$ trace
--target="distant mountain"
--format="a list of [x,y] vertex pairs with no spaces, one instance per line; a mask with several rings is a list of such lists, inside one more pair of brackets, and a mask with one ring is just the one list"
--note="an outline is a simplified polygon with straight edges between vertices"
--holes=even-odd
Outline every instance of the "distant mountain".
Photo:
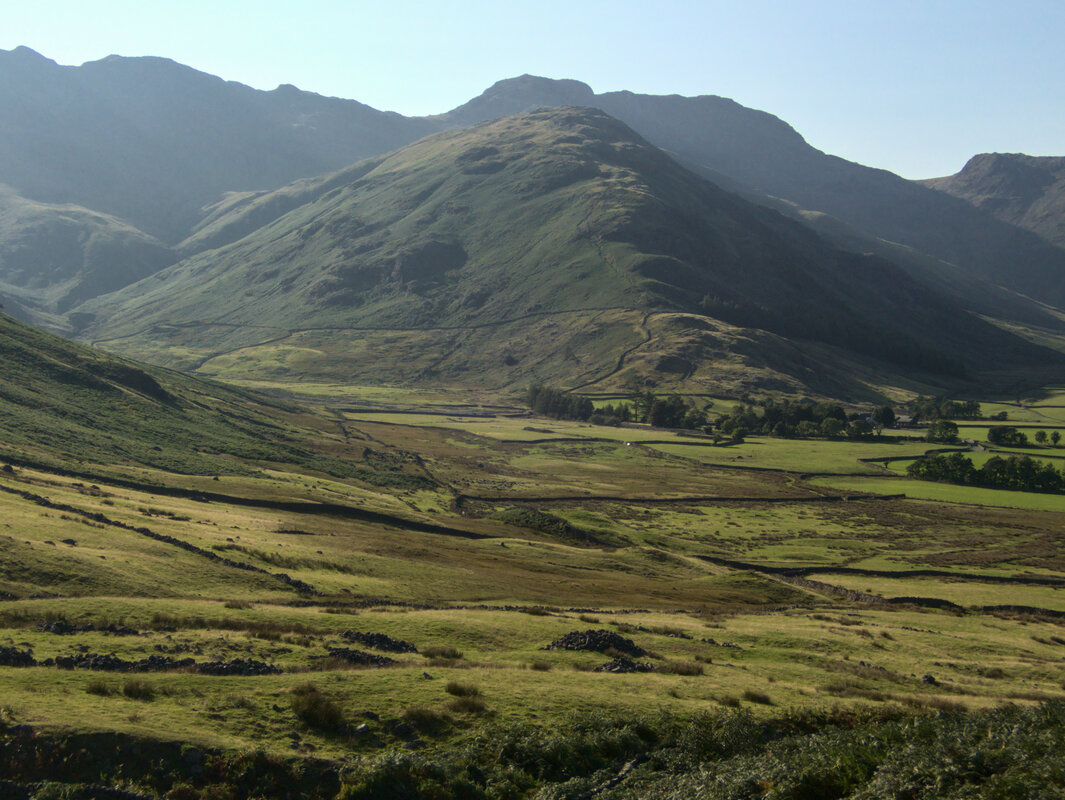
[[74,205],[54,205],[29,200],[0,185],[0,291],[46,312],[64,312],[84,300],[122,287],[154,273],[177,260],[175,254],[157,240],[117,218]]
[[376,110],[355,101],[324,97],[285,85],[267,93],[197,71],[166,59],[109,57],[77,67],[61,66],[26,47],[0,53],[0,180],[32,199],[52,203],[74,203],[121,218],[170,245],[184,238],[201,217],[201,207],[218,201],[225,192],[274,189],[296,179],[328,172],[365,157],[399,147],[437,129],[437,125]]
[[[525,76],[497,83],[477,98],[443,115],[412,119],[285,86],[265,93],[161,59],[110,57],[78,67],[63,67],[26,48],[0,53],[0,181],[13,188],[0,199],[0,291],[16,313],[59,329],[84,327],[98,313],[97,333],[114,332],[116,302],[135,319],[165,320],[201,297],[199,308],[228,316],[242,303],[277,303],[268,320],[300,329],[309,319],[391,326],[446,319],[461,325],[482,314],[500,319],[521,308],[553,308],[539,284],[507,280],[475,286],[487,273],[471,267],[460,315],[447,292],[434,290],[428,306],[411,295],[426,296],[426,278],[402,278],[419,263],[474,263],[472,246],[460,254],[444,239],[426,239],[417,231],[400,247],[402,209],[420,209],[438,190],[412,179],[418,193],[403,198],[379,180],[397,157],[383,155],[433,132],[458,129],[513,113],[571,104],[598,107],[626,123],[685,167],[750,200],[779,209],[846,249],[897,262],[909,275],[890,282],[1007,323],[1040,341],[1058,336],[1061,323],[1022,294],[1065,308],[1065,252],[962,201],[892,175],[822,154],[778,118],[719,97],[660,97],[617,92],[596,95],[586,84]],[[667,280],[626,272],[631,294],[623,296],[596,270],[577,270],[550,285],[570,299],[614,303],[619,307],[701,315],[710,307],[720,323],[857,348],[869,356],[880,333],[857,336],[857,329],[900,328],[873,306],[855,305],[840,325],[834,311],[821,321],[805,302],[781,304],[771,291],[744,284],[745,271],[737,266],[725,285],[690,276]],[[287,263],[270,241],[288,238],[298,215],[323,211],[343,196],[357,205],[357,220],[377,219],[375,232],[347,227],[328,244],[309,226],[302,231],[322,247],[320,260],[305,259],[303,238]],[[493,269],[508,260],[544,270],[529,254],[559,243],[558,237],[537,238],[538,218],[513,216],[506,245],[483,238],[477,247],[494,253]],[[688,264],[697,234],[670,234],[677,251],[653,241],[652,223],[671,230],[674,222],[640,207],[642,240],[614,239],[646,256],[663,254]],[[970,347],[955,336],[942,341],[918,321],[912,347],[888,357],[911,364],[917,346],[935,362],[974,365]],[[393,282],[408,287],[400,293],[371,280],[376,306],[365,298],[369,263],[401,265]],[[180,366],[193,368],[234,342],[255,339],[231,327],[210,350],[192,349]],[[839,274],[813,281],[841,309],[856,298],[829,288],[857,282],[829,258]],[[198,276],[218,275],[221,264],[248,279],[248,286],[218,276],[212,288],[227,287],[224,298],[197,284]],[[544,370],[595,378],[599,357]],[[752,242],[732,248],[761,268],[770,246]],[[772,281],[794,287],[814,274],[777,266]],[[667,341],[628,321],[607,349],[634,336]],[[136,289],[83,309],[77,303],[131,283]],[[702,356],[663,353],[650,362],[695,364]],[[569,243],[551,257],[586,258],[588,252]],[[483,159],[484,176],[512,174],[492,159]],[[364,189],[373,183],[385,193],[378,211]],[[521,195],[503,186],[492,189],[521,209]],[[459,227],[448,207],[453,239],[484,226]],[[525,161],[525,180],[534,185],[538,168]],[[432,370],[447,361],[443,353],[419,367]],[[654,188],[653,176],[641,171],[638,180]],[[273,265],[249,275],[249,263]],[[662,204],[680,209],[667,192]],[[582,198],[584,214],[598,213]],[[498,217],[484,204],[482,218]],[[184,258],[165,275],[158,270]]]
[[498,82],[479,97],[438,118],[452,124],[467,124],[541,106],[572,103],[599,108],[628,124],[638,133],[712,180],[735,189],[787,200],[803,210],[827,213],[854,228],[890,242],[896,242],[955,265],[966,272],[1059,306],[1065,306],[1065,255],[1037,237],[960,202],[883,170],[870,168],[818,151],[781,119],[721,97],[650,96],[624,92],[597,94],[580,82],[551,80],[528,75]]
[[[79,307],[96,319],[83,335],[134,349],[153,341],[207,353],[209,358],[288,359],[294,370],[349,370],[349,352],[366,361],[366,333],[387,334],[392,348],[372,360],[403,379],[465,380],[517,385],[537,375],[555,380],[594,382],[618,373],[627,351],[634,351],[632,314],[655,317],[657,328],[646,333],[659,357],[647,369],[690,375],[711,350],[723,355],[746,328],[794,342],[811,341],[905,372],[951,377],[1004,365],[1059,363],[1060,357],[993,328],[881,257],[853,255],[830,245],[799,223],[737,197],[691,173],[618,121],[594,109],[564,108],[538,111],[440,134],[317,181],[304,181],[268,195],[241,199],[218,211],[203,234],[234,242],[199,254],[132,286]],[[445,356],[427,363],[415,354],[426,335],[450,341]],[[816,373],[821,354],[777,365],[780,374]],[[515,339],[513,329],[486,345],[481,332],[514,325],[527,330]],[[284,211],[270,221],[264,209]]]
[[959,173],[951,176],[920,181],[924,185],[966,201],[1003,221],[1029,230],[1058,246],[1065,247],[1065,157],[1037,157],[1020,154],[991,153],[973,156]]

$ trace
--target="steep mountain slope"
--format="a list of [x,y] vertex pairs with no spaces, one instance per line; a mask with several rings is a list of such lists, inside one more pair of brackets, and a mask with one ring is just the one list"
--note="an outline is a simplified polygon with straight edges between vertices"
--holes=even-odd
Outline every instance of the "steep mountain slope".
[[326,98],[285,85],[267,93],[209,75],[164,59],[110,57],[76,67],[61,66],[25,47],[0,52],[0,179],[34,200],[81,205],[122,218],[169,244],[183,238],[199,219],[201,206],[216,202],[224,192],[273,189],[297,179],[330,171],[369,155],[393,149],[436,129],[432,124],[376,110],[355,101]]
[[275,463],[365,480],[379,486],[403,481],[402,464],[393,469],[384,455],[370,463],[358,456],[361,446],[345,453],[343,462],[330,452],[344,450],[331,427],[299,409],[248,392],[134,362],[60,338],[0,313],[0,460],[50,464],[70,468],[140,473],[145,468],[197,475],[248,474]]
[[[596,95],[580,81],[556,81],[528,76],[499,82],[477,98],[447,114],[417,119],[378,111],[353,101],[325,98],[287,86],[263,93],[163,59],[110,57],[78,67],[62,67],[25,47],[0,53],[0,179],[28,198],[49,204],[76,204],[119,219],[170,246],[180,243],[184,255],[229,243],[292,207],[292,197],[267,196],[291,181],[340,169],[358,160],[391,151],[429,133],[544,106],[581,105],[603,108],[701,174],[730,189],[771,205],[779,197],[796,208],[833,216],[861,234],[901,244],[961,269],[960,281],[939,275],[940,286],[972,308],[996,313],[994,291],[974,300],[965,278],[971,274],[1058,305],[1065,305],[1065,256],[1027,232],[999,222],[963,203],[879,170],[873,170],[820,153],[780,119],[720,97],[660,97],[618,92]],[[158,260],[148,259],[130,269],[122,260],[105,289],[158,268]],[[218,226],[235,206],[255,206],[256,215],[243,215],[240,228]],[[59,272],[78,273],[79,253],[72,253]],[[921,258],[905,267],[922,277]],[[819,228],[833,239],[838,226],[827,224]],[[1027,314],[1013,301],[1009,315]],[[854,237],[842,236],[836,241],[852,247]],[[45,262],[55,255],[47,252],[32,257]]]
[[955,200],[883,170],[873,169],[826,154],[812,147],[784,121],[721,97],[648,96],[624,92],[594,94],[589,87],[574,81],[556,81],[527,75],[497,83],[483,94],[437,119],[459,126],[533,108],[575,102],[604,110],[629,125],[643,136],[717,182],[722,175],[755,192],[787,200],[803,209],[827,213],[868,234],[905,245],[961,267],[966,271],[1059,306],[1065,305],[1065,255],[1037,237]]
[[[193,257],[131,287],[79,307],[78,312],[97,317],[83,335],[139,355],[148,340],[206,355],[192,367],[251,346],[271,345],[271,357],[315,362],[314,351],[346,363],[336,336],[360,338],[363,358],[366,332],[388,333],[395,339],[389,364],[400,377],[446,379],[446,361],[484,381],[515,383],[537,375],[586,383],[620,371],[625,351],[639,348],[633,315],[658,315],[655,331],[641,329],[661,350],[652,368],[684,375],[715,351],[719,360],[735,348],[736,325],[786,339],[818,342],[907,371],[959,376],[966,369],[1053,362],[1058,357],[995,330],[883,259],[839,251],[796,222],[730,194],[687,171],[618,121],[597,110],[567,108],[539,111],[430,137],[384,158],[234,206],[211,223],[214,231],[255,229],[248,220],[269,205],[294,208],[232,244]],[[407,359],[415,340],[446,337],[441,331],[464,332],[438,360]],[[538,331],[532,342],[501,329],[514,324]],[[305,338],[329,330],[332,344]],[[778,371],[799,371],[803,357]],[[555,317],[559,328],[536,327]],[[680,346],[686,357],[669,355]]]
[[956,175],[925,180],[919,183],[966,201],[1004,221],[1032,231],[1053,244],[1065,247],[1065,157],[1036,157],[1019,154],[990,153],[974,156]]
[[177,256],[158,241],[116,218],[73,205],[54,205],[27,200],[6,187],[0,185],[0,292],[46,311],[65,311],[83,300],[119,288],[149,275],[174,262]]

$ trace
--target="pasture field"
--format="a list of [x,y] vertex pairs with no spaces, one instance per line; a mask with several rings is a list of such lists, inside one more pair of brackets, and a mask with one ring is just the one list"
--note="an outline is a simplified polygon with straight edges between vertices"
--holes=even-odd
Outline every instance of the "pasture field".
[[345,414],[346,419],[357,422],[451,429],[503,441],[537,441],[553,439],[604,439],[623,442],[689,440],[708,444],[713,440],[699,433],[689,435],[656,429],[643,425],[619,427],[604,426],[569,420],[548,420],[529,417],[507,417],[499,416],[481,417],[426,413],[397,413],[361,411]]
[[974,580],[952,580],[948,578],[901,578],[857,576],[833,574],[822,576],[836,585],[862,592],[877,594],[886,597],[933,597],[949,601],[963,607],[1008,606],[1025,606],[1049,609],[1065,613],[1065,586],[1020,586],[1013,584],[984,583]]
[[[893,476],[905,460],[876,465],[861,460],[915,456],[935,447],[922,442],[826,442],[753,437],[739,446],[711,447],[707,439],[644,427],[610,428],[529,417],[483,417],[487,404],[432,414],[337,410],[341,389],[301,411],[285,406],[286,431],[316,430],[315,453],[288,463],[276,448],[222,470],[171,472],[154,462],[0,460],[0,747],[16,753],[20,725],[38,732],[37,764],[53,763],[77,736],[109,735],[110,746],[191,747],[229,760],[254,751],[278,763],[334,770],[320,798],[380,796],[358,782],[403,766],[424,781],[463,754],[463,770],[502,770],[473,797],[530,797],[547,785],[605,780],[636,752],[663,753],[701,724],[804,725],[806,733],[993,709],[1065,702],[1065,498],[924,483]],[[213,788],[180,769],[164,786],[130,774],[122,785],[144,797],[210,798]],[[551,731],[585,731],[596,744],[549,776],[528,771],[552,749]],[[647,732],[643,751],[607,744],[634,725]],[[568,634],[588,631],[587,649],[544,649]],[[528,761],[488,743],[520,740],[537,753]],[[651,781],[661,768],[653,758],[636,772]],[[446,397],[425,395],[420,409]],[[516,789],[500,789],[506,770]]]
[[922,441],[875,441],[863,442],[784,439],[768,437],[747,437],[743,443],[726,447],[700,448],[682,444],[655,444],[651,446],[664,452],[695,459],[708,463],[733,465],[759,469],[772,469],[798,473],[883,474],[883,469],[875,460],[922,455],[934,446]]
[[983,488],[898,478],[833,478],[815,478],[812,483],[837,490],[890,494],[904,493],[907,497],[922,500],[1058,512],[1065,512],[1065,496]]

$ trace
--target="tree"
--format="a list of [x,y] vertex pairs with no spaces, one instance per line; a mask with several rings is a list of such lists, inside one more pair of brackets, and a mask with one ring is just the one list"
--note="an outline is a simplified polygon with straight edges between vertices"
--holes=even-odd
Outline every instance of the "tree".
[[822,436],[829,438],[834,438],[841,435],[845,427],[845,423],[837,418],[830,417],[823,420],[820,427]]
[[926,433],[926,440],[930,442],[953,443],[958,441],[958,437],[959,429],[956,423],[943,419],[936,419],[929,427]]
[[1038,430],[1034,435],[1035,440],[1038,444],[1045,445],[1048,439],[1047,434],[1045,430]]
[[847,439],[860,439],[868,437],[873,433],[873,427],[866,419],[856,419],[849,423],[846,430]]
[[988,441],[992,444],[1000,446],[1023,447],[1028,446],[1028,439],[1026,434],[1012,426],[995,426],[988,429]]
[[1050,433],[1050,440],[1052,444],[1056,447],[1059,443],[1061,439],[1061,435],[1059,431],[1055,430]]
[[878,428],[889,428],[894,424],[896,417],[893,409],[889,406],[884,405],[878,408],[874,411],[872,417]]
[[658,427],[678,428],[682,427],[688,410],[684,400],[678,395],[674,394],[664,398],[655,398],[651,404],[648,413],[647,421],[653,426]]

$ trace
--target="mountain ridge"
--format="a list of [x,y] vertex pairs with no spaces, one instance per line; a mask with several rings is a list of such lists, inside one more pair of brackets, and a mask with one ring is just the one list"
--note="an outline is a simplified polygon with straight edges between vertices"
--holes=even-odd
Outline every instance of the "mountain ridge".
[[924,180],[919,183],[965,201],[1005,222],[1030,230],[1055,245],[1065,248],[1065,157],[1031,156],[1020,153],[986,153],[973,156],[959,172],[951,176]]
[[[142,320],[149,305],[187,306],[190,302],[175,295],[162,299],[157,288],[168,284],[176,267],[211,271],[214,260],[226,263],[246,239],[282,236],[280,221],[346,191],[396,155],[394,147],[433,131],[462,131],[476,119],[497,120],[499,114],[575,100],[595,106],[692,171],[764,206],[775,207],[852,254],[850,264],[880,264],[863,257],[870,252],[904,267],[907,277],[880,263],[893,289],[913,285],[953,309],[957,304],[1016,329],[1031,328],[1031,339],[1042,341],[1062,327],[1058,316],[1023,295],[1065,305],[1065,254],[1026,230],[1001,222],[966,202],[886,173],[823,154],[784,121],[722,97],[641,96],[627,91],[596,94],[585,83],[526,75],[497,82],[478,97],[446,113],[424,118],[407,118],[350,101],[321,97],[284,85],[265,93],[163,59],[110,57],[78,67],[63,67],[27,49],[0,54],[0,110],[11,103],[43,116],[17,115],[15,144],[60,148],[65,155],[44,171],[37,193],[15,187],[31,202],[59,207],[88,186],[101,192],[86,209],[106,215],[108,206],[129,205],[130,187],[139,186],[134,212],[149,223],[137,230],[169,254],[117,279],[135,281],[121,296]],[[569,297],[610,297],[595,307],[701,315],[711,309],[721,322],[783,335],[839,340],[839,330],[809,312],[754,300],[762,289],[739,292],[692,278],[700,298],[685,290],[681,279],[656,281],[630,270],[625,280],[670,302],[655,307],[619,300],[613,290],[580,287],[581,269],[569,275],[578,285],[550,284]],[[471,253],[454,242],[456,229],[439,239],[413,237],[408,248],[376,253],[371,230],[346,230],[343,235],[391,266],[377,271],[402,276],[428,270],[435,260],[458,275]],[[0,292],[40,314],[71,309],[66,322],[82,328],[115,299],[92,300],[92,293],[114,288],[86,278],[81,289],[57,291],[45,302],[39,288],[0,281]],[[321,316],[319,301],[332,296],[333,316],[366,277],[360,270],[323,272],[318,264],[316,293],[304,307]],[[277,282],[272,293],[281,298],[303,278],[286,272],[275,253],[248,285],[227,291],[232,304],[250,308],[260,283]],[[406,294],[384,292],[374,324],[415,325],[417,287],[431,285],[423,277],[406,282]],[[619,244],[661,266],[671,258],[681,263],[701,247],[679,237],[669,245],[690,251],[663,257],[647,226],[636,226],[642,239]],[[465,311],[447,310],[460,299],[451,296],[440,309],[417,312],[434,319],[492,312],[476,298],[500,298],[494,285],[464,289]],[[47,122],[97,112],[82,143],[68,149],[61,128]],[[471,179],[507,170],[507,162],[480,156],[460,169]],[[56,94],[37,96],[12,76],[21,70],[47,89],[54,78],[66,99],[56,106]],[[70,165],[87,160],[92,166],[81,186],[61,185]],[[296,303],[274,308],[268,315],[291,329],[307,323],[292,319]],[[423,185],[407,201],[417,210],[436,189]],[[514,294],[514,309],[540,313],[525,307],[538,288]],[[641,211],[665,229],[676,223],[651,206]],[[66,272],[79,280],[82,261],[72,255]],[[539,241],[518,245],[519,236],[506,246],[534,253]],[[337,237],[324,247],[329,259],[343,250]],[[526,162],[533,185],[546,165]],[[117,121],[114,140],[92,136]],[[111,337],[116,331],[98,329],[103,317],[86,334]],[[574,167],[575,180],[590,177],[585,162]],[[47,269],[48,252],[38,247],[39,269]],[[850,275],[835,280],[862,292]],[[947,349],[965,353],[969,345],[955,341]],[[774,275],[782,286],[800,273]],[[116,167],[114,145],[122,151],[122,170]],[[824,264],[837,265],[841,256],[825,255]],[[61,202],[38,199],[50,193],[61,195]],[[33,136],[37,123],[51,133]],[[130,300],[134,291],[148,292],[141,300]],[[792,294],[809,304],[797,285]],[[592,257],[586,245],[578,262]],[[116,225],[128,219],[115,211]],[[69,308],[85,298],[86,308]],[[88,157],[95,146],[102,158]],[[0,162],[0,178],[10,171]]]
[[[239,224],[246,207],[234,206],[236,230],[253,227],[253,232],[216,250],[195,255],[134,286],[84,305],[80,310],[97,316],[84,335],[95,340],[150,334],[196,342],[191,326],[250,326],[265,318],[280,330],[418,331],[506,325],[529,315],[602,313],[608,310],[672,314],[689,328],[671,335],[678,340],[721,324],[758,329],[789,339],[809,339],[913,369],[956,376],[986,359],[1033,363],[1056,356],[1021,343],[985,324],[882,258],[851,254],[831,246],[803,225],[725,191],[686,170],[623,123],[597,109],[566,107],[545,109],[439,133],[386,156],[278,193],[294,207],[259,228]],[[577,347],[564,332],[538,346],[556,353],[544,378],[578,378],[561,354]],[[622,347],[624,323],[608,336],[592,325],[577,337],[616,336],[616,344],[591,358],[613,363]],[[512,352],[513,364],[489,372],[510,382],[528,381],[527,366]],[[459,344],[472,369],[484,371],[481,357]],[[215,222],[225,230],[225,214]]]

